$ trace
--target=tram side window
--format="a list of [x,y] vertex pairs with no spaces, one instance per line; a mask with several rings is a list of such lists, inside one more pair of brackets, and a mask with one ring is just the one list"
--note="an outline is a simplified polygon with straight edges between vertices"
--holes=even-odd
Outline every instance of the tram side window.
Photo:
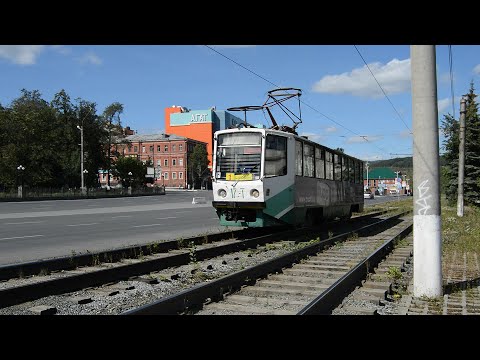
[[328,152],[330,151],[325,151],[326,165],[326,179],[332,180],[334,179],[333,172],[333,158],[332,153]]
[[361,183],[361,175],[362,177],[361,168],[361,163],[359,161],[355,161],[355,183]]
[[349,175],[349,180],[351,183],[355,183],[355,161],[352,159],[348,159]]
[[302,176],[303,160],[302,142],[296,140],[295,144],[296,150],[295,148],[296,154],[296,175],[301,176]]
[[342,167],[341,161],[342,157],[340,155],[336,154],[334,154],[334,167],[335,165],[334,172],[334,177],[336,181],[341,181],[342,179],[342,175],[341,171]]
[[325,155],[324,150],[316,146],[315,151],[315,173],[316,178],[324,179],[325,177]]
[[266,140],[265,163],[265,176],[281,176],[287,174],[287,138],[279,136],[273,135],[267,135]]
[[342,179],[343,181],[347,181],[349,180],[348,175],[349,175],[348,170],[348,160],[346,157],[342,156],[341,155],[342,167]]
[[314,147],[311,145],[305,143],[304,146],[304,161],[303,166],[304,164],[303,172],[304,176],[309,177],[314,177]]

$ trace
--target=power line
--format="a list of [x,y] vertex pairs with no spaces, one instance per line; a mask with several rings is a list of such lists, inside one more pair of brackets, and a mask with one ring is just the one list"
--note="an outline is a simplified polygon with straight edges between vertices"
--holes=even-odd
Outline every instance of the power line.
[[365,64],[368,69],[377,83],[380,88],[387,99],[401,120],[410,132],[412,132],[412,131],[408,126],[389,98],[388,96],[380,84],[370,68],[367,63],[358,49],[356,45],[354,45],[355,48]]
[[[355,135],[363,138],[367,142],[369,142],[383,152],[385,152],[385,150],[370,142],[366,137],[359,134],[351,130],[318,110],[304,101],[300,100],[300,102],[319,114],[329,120],[336,124]],[[203,45],[206,47],[225,58],[246,70],[265,81],[274,86],[280,89],[280,86],[251,70],[232,59],[208,45]]]

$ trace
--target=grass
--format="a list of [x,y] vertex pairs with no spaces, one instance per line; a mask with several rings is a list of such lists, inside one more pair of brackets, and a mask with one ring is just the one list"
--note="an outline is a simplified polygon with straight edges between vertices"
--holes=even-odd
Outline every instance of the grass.
[[458,217],[456,207],[442,206],[442,248],[444,258],[455,251],[458,253],[475,253],[480,254],[480,209],[473,207],[464,207],[464,217]]

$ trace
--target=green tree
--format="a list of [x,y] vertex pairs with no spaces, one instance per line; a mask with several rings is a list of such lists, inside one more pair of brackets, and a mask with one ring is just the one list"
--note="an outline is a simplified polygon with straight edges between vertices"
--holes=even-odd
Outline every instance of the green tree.
[[[145,165],[139,160],[137,158],[131,157],[120,156],[112,169],[112,173],[115,177],[119,178],[122,182],[123,186],[134,186],[132,187],[143,185],[145,182],[145,176],[147,173],[147,166]],[[133,175],[129,175],[130,172]]]
[[478,105],[475,99],[477,95],[474,92],[474,85],[472,81],[470,85],[470,90],[467,96],[465,126],[465,166],[464,189],[464,201],[472,205],[480,206],[480,187],[477,180],[480,178],[480,118],[478,112]]
[[[124,135],[120,117],[124,110],[123,105],[118,102],[115,102],[106,107],[102,115],[102,120],[104,127],[108,134],[108,139],[106,143],[106,151],[107,155],[106,164],[107,169],[110,173],[112,167],[115,163],[112,159],[112,157],[118,157],[119,155],[117,148],[117,144],[122,143],[125,137]],[[110,176],[108,176],[108,185],[110,185]],[[115,148],[112,151],[112,146]]]
[[[472,81],[470,85],[470,90],[467,95],[465,125],[465,158],[464,181],[464,201],[469,204],[473,205],[480,206],[480,184],[478,180],[480,177],[480,120],[478,112],[478,105],[475,100],[474,86]],[[445,115],[442,124],[442,128],[445,138],[443,144],[445,151],[444,155],[445,161],[444,172],[441,179],[446,183],[441,185],[445,190],[449,203],[453,205],[457,201],[458,178],[459,137],[459,122],[450,115]]]
[[189,155],[188,160],[189,184],[194,188],[201,187],[203,182],[209,177],[210,173],[208,166],[209,162],[207,153],[205,145],[197,144],[194,148],[192,153]]

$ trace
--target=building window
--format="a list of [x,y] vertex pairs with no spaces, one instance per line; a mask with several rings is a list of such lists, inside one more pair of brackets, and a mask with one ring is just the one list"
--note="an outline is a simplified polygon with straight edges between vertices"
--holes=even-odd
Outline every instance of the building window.
[[134,146],[134,152],[137,153],[138,151],[138,146]]
[[172,166],[176,166],[176,159],[172,159]]
[[167,167],[168,167],[168,159],[164,159],[164,166]]
[[169,176],[168,177],[168,172],[164,172],[164,179],[167,180],[168,180]]
[[164,148],[164,152],[168,152],[168,145],[165,145]]
[[183,144],[179,144],[179,151],[183,151]]
[[177,177],[176,174],[177,176],[176,172],[172,172],[172,180],[176,180]]
[[342,179],[342,171],[341,173],[342,167],[342,156],[337,154],[334,154],[334,180],[339,181],[343,180]]
[[142,153],[145,153],[146,151],[145,146],[142,146]]
[[175,152],[176,150],[176,146],[174,143],[172,146],[172,152]]
[[128,151],[131,152],[132,146],[130,145],[128,145]]
[[183,160],[181,157],[179,160],[179,166],[183,166]]
[[161,166],[161,161],[159,158],[157,161],[157,166]]
[[179,179],[183,179],[183,172],[179,172]]
[[161,146],[159,145],[157,145],[157,152],[160,152],[161,150]]
[[326,164],[326,179],[333,180],[334,178],[333,173],[334,175],[333,166],[333,158],[332,153],[331,153],[327,151],[325,152]]

